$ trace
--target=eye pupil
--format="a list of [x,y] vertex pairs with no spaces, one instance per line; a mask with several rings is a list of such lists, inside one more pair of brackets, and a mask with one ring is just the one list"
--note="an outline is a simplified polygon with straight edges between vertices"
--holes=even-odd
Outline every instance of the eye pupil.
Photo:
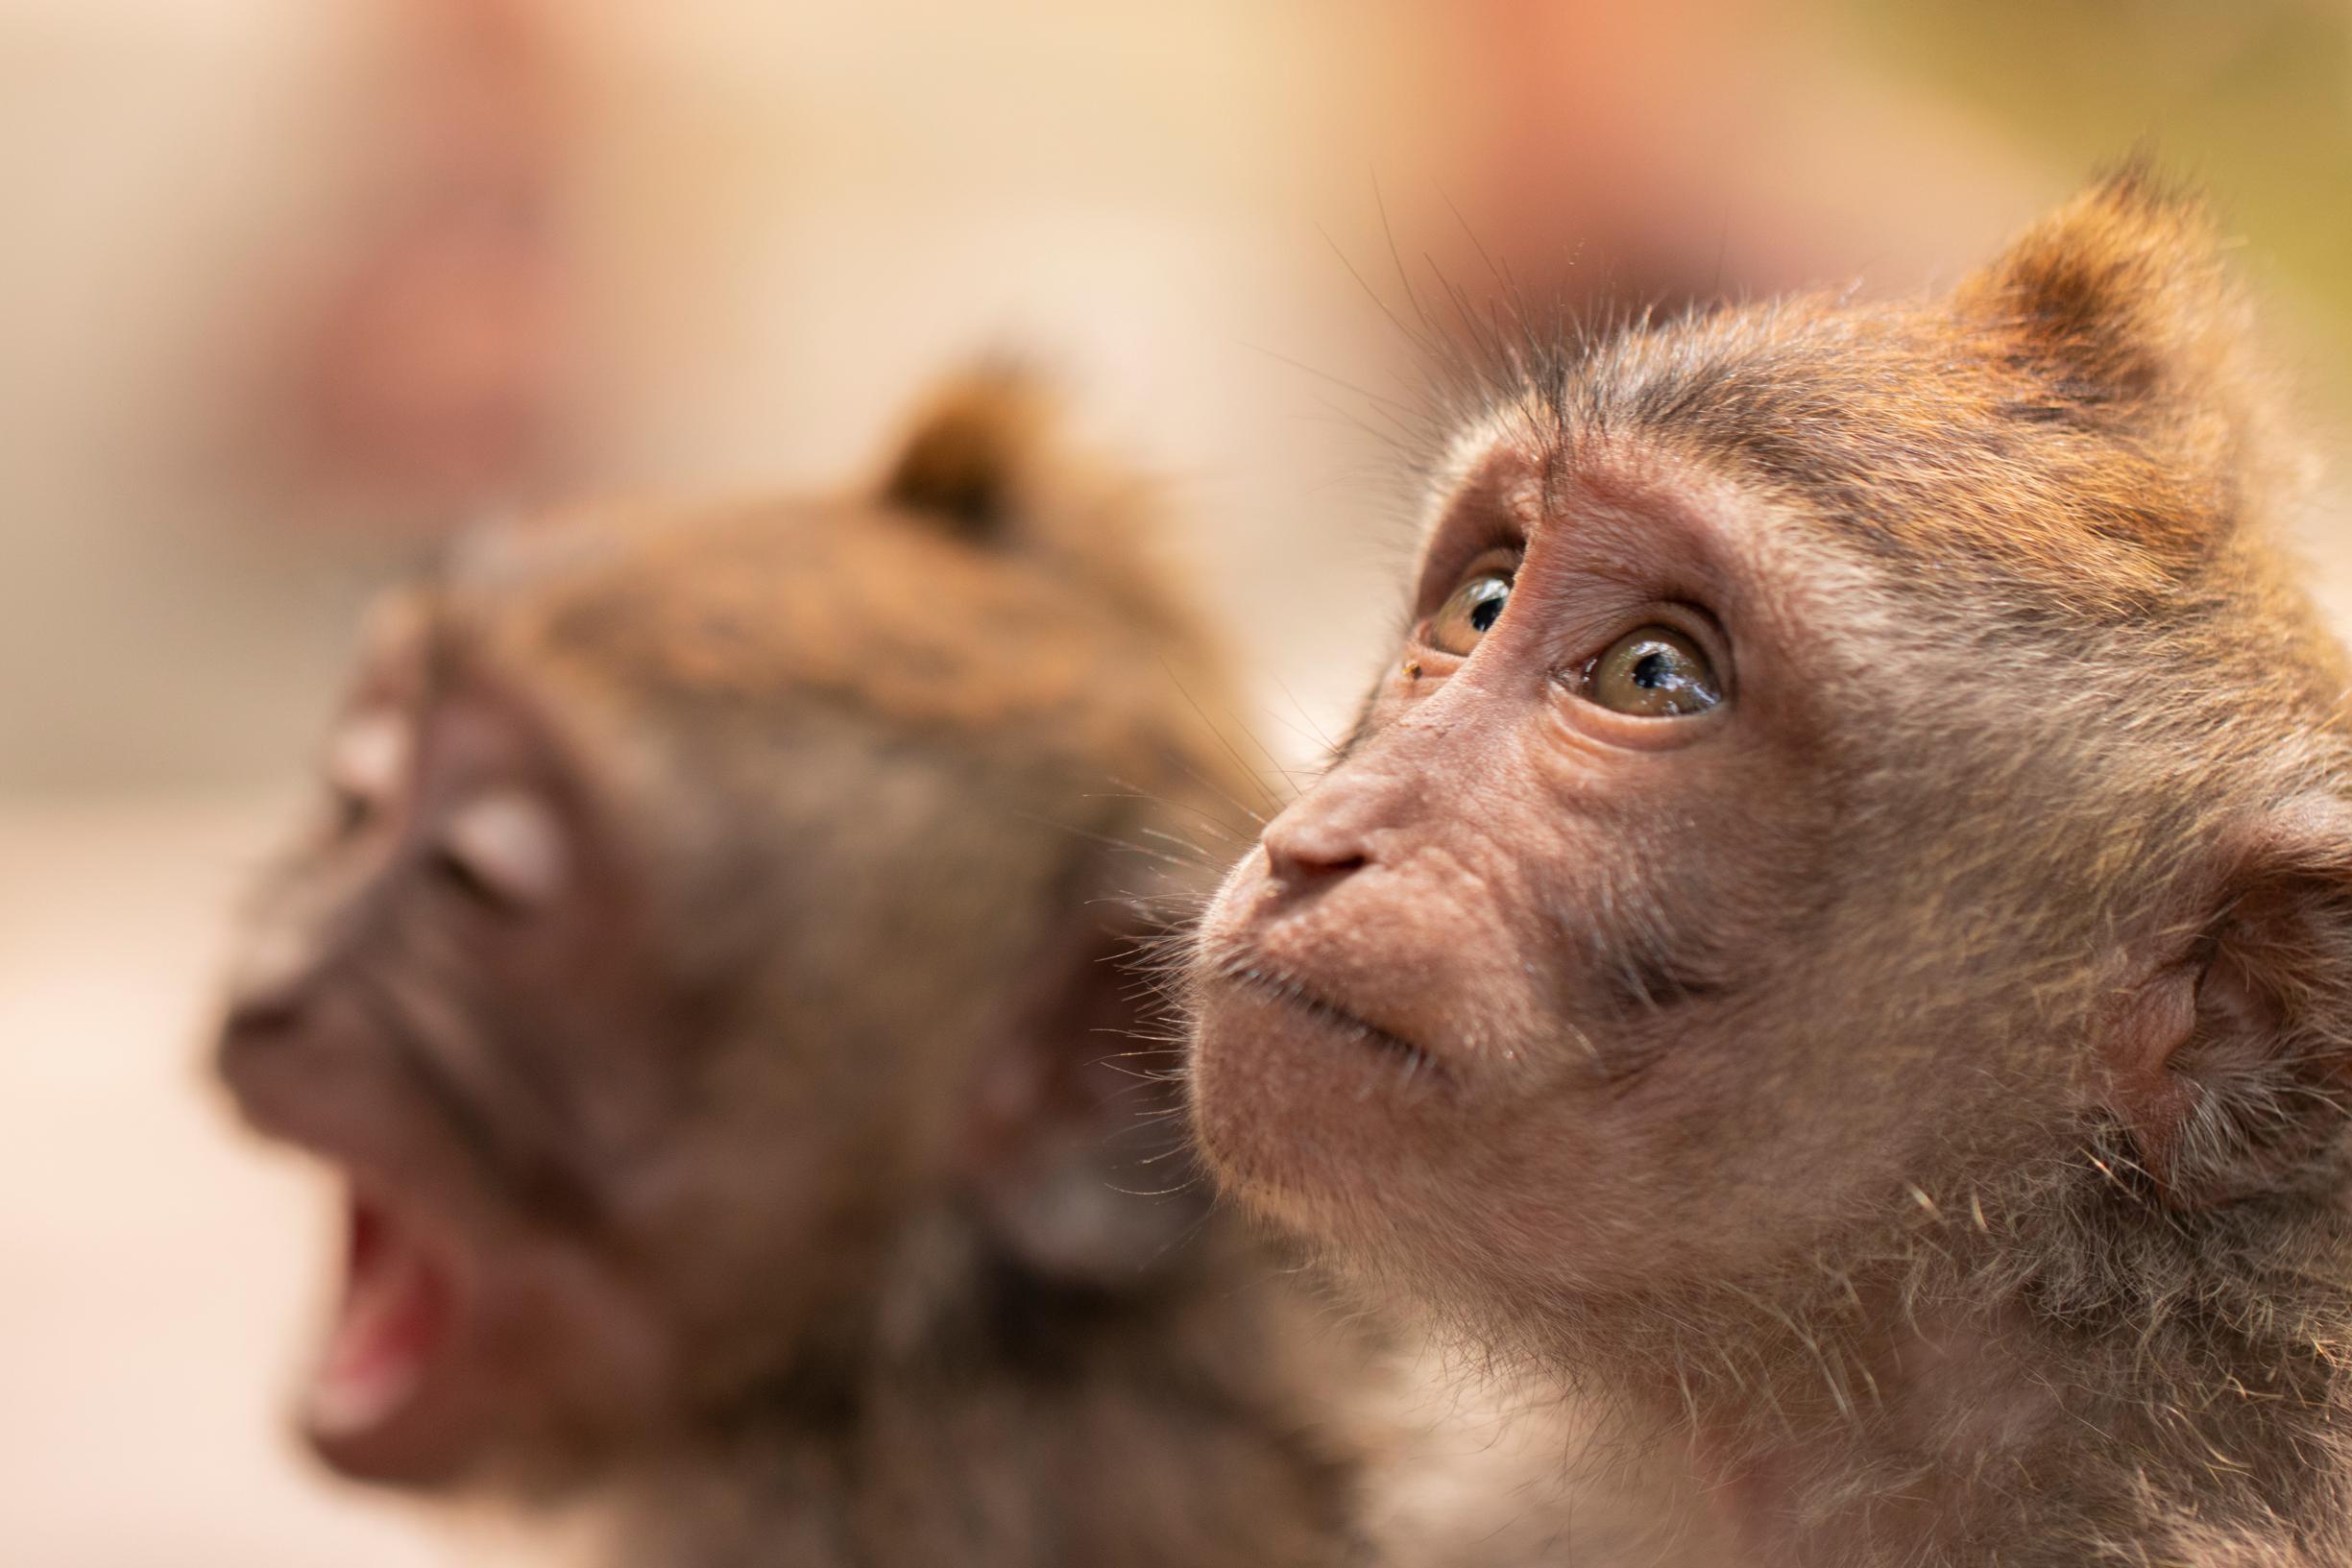
[[1491,593],[1473,606],[1468,615],[1468,619],[1472,627],[1481,634],[1490,630],[1498,618],[1507,595],[1507,591]]
[[1634,666],[1630,676],[1635,684],[1648,689],[1658,689],[1668,684],[1672,673],[1667,657],[1661,652],[1651,652],[1642,656]]

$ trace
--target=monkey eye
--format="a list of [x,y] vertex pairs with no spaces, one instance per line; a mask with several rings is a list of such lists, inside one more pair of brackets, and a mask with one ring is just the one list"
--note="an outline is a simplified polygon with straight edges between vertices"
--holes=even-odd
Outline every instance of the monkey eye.
[[544,802],[521,791],[501,790],[471,800],[454,810],[431,853],[430,863],[438,878],[477,904],[519,913],[546,905],[562,891],[568,873],[569,847],[555,812]]
[[1488,567],[1475,571],[1460,583],[1430,621],[1426,635],[1429,644],[1443,652],[1467,657],[1497,621],[1511,596],[1514,572],[1501,567]]
[[1583,693],[1601,707],[1637,717],[1667,717],[1685,715],[1713,708],[1721,701],[1721,683],[1708,656],[1690,637],[1664,625],[1646,625],[1618,639],[1586,667]]

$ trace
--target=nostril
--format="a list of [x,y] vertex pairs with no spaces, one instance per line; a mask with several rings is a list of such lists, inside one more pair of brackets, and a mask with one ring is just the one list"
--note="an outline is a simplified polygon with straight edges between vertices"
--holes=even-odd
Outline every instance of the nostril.
[[1365,868],[1370,859],[1358,843],[1314,832],[1269,832],[1263,839],[1271,873],[1276,880],[1296,884],[1329,882]]
[[1264,828],[1261,840],[1267,858],[1267,873],[1273,886],[1298,892],[1319,891],[1377,864],[1396,816],[1398,792],[1392,782],[1359,765],[1330,775],[1288,806]]

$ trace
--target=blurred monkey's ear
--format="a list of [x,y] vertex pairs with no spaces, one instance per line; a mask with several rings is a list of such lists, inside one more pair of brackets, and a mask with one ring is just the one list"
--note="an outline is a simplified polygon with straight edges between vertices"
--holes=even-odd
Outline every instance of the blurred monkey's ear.
[[947,384],[922,408],[885,472],[883,498],[898,507],[934,519],[957,536],[981,544],[997,541],[1035,499],[1031,493],[1046,457],[1055,418],[1051,399],[1036,374],[1012,361],[991,361]]

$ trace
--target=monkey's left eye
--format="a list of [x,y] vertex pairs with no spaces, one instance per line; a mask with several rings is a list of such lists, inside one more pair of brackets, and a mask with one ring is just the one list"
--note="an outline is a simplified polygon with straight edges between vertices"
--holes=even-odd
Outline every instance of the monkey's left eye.
[[448,822],[428,862],[442,882],[476,903],[510,912],[525,912],[550,904],[564,888],[569,870],[569,848],[555,813],[542,801],[523,793],[502,790],[479,797],[459,808]]
[[1513,572],[1499,567],[1490,567],[1474,572],[1458,586],[1429,622],[1427,638],[1431,646],[1449,654],[1467,657],[1497,621],[1512,594]]
[[374,709],[351,716],[331,736],[324,768],[337,835],[348,837],[368,827],[396,801],[410,762],[411,739],[406,722],[391,710]]

